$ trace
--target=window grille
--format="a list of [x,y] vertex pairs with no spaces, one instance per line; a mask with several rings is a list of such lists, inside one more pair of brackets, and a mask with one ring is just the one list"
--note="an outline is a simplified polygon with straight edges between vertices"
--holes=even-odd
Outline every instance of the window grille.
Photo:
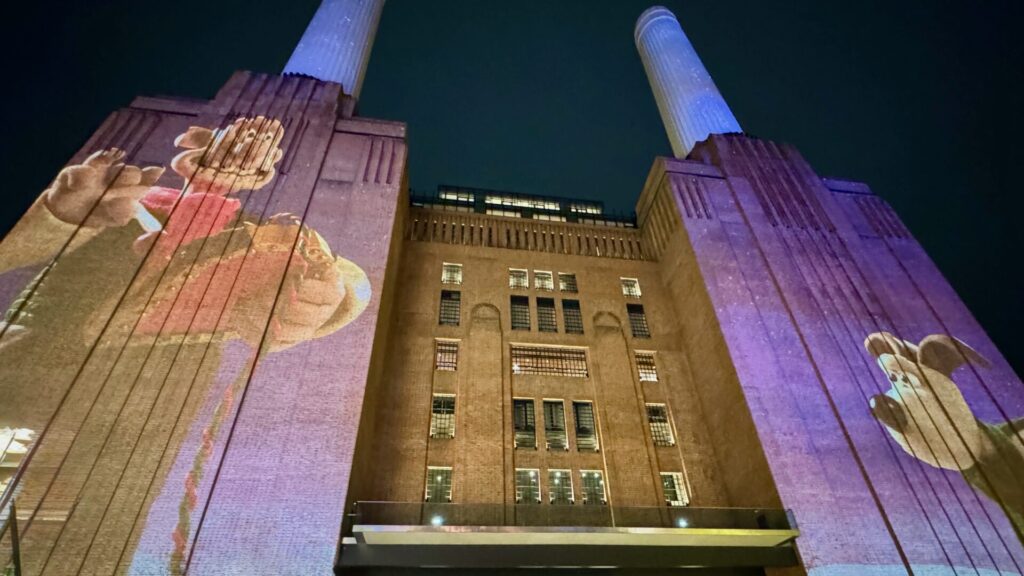
[[546,446],[548,450],[568,450],[568,442],[566,430],[564,403],[560,400],[545,400],[543,404]]
[[558,275],[560,291],[575,293],[578,291],[576,278],[575,274],[569,273],[559,273]]
[[516,502],[522,504],[539,504],[541,500],[539,476],[539,470],[535,469],[516,469],[515,473],[516,493]]
[[660,473],[663,489],[664,497],[667,505],[672,506],[686,506],[689,502],[688,495],[685,490],[681,473],[673,472],[669,473]]
[[530,347],[513,345],[511,349],[513,374],[535,374],[586,378],[588,374],[586,355],[585,350],[580,348]]
[[447,439],[454,438],[455,426],[455,396],[446,394],[434,394],[432,400],[432,410],[430,428],[430,437]]
[[442,284],[449,284],[462,285],[462,264],[443,263],[442,272]]
[[530,319],[529,298],[525,296],[511,296],[511,326],[512,330],[530,330]]
[[435,369],[443,371],[457,371],[458,355],[459,343],[456,341],[445,341],[439,340],[435,342]]
[[425,501],[437,503],[452,502],[452,467],[427,467]]
[[534,271],[534,287],[538,290],[545,290],[550,291],[554,289],[552,273],[548,271]]
[[638,280],[634,278],[621,278],[622,293],[626,296],[632,298],[641,298],[641,292]]
[[650,333],[643,306],[638,304],[628,304],[627,309],[630,325],[633,337],[638,338],[650,338]]
[[564,325],[564,329],[566,333],[575,334],[583,334],[583,323],[579,300],[562,300],[563,317]]
[[529,285],[528,280],[528,272],[524,269],[509,269],[509,287],[512,289],[528,289]]
[[645,352],[635,352],[635,359],[640,381],[658,382],[658,375],[653,353]]
[[548,470],[548,491],[550,504],[573,504],[574,498],[571,472],[568,470]]
[[663,404],[646,404],[646,408],[648,420],[650,427],[653,441],[656,446],[673,446],[675,443],[668,416],[667,407]]
[[581,492],[584,505],[603,505],[607,503],[602,472],[591,470],[581,470]]
[[573,402],[573,408],[575,424],[576,443],[578,451],[598,451],[599,447],[596,423],[593,410],[593,406],[591,402]]
[[537,298],[538,331],[543,332],[557,332],[557,323],[554,299],[548,298]]
[[439,325],[458,326],[460,322],[461,293],[457,291],[453,291],[443,290],[441,294],[439,321]]
[[514,399],[513,406],[513,410],[514,438],[515,448],[521,448],[536,449],[536,429],[535,422],[534,403],[533,399]]

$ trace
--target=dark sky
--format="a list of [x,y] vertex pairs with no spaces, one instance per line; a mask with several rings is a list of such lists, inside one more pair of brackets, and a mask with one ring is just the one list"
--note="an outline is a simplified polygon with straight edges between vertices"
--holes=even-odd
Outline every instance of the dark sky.
[[[1018,168],[1024,151],[1024,44],[1019,39],[1024,2],[968,2],[664,0],[678,17],[743,127],[753,135],[796,144],[820,173],[863,180],[893,205],[1018,370],[1024,369],[1024,345],[1016,333],[1024,317],[1022,193]],[[359,106],[363,115],[408,122],[412,188],[430,191],[440,182],[604,200],[611,209],[630,211],[654,157],[671,151],[632,41],[633,22],[651,0],[500,1],[496,0],[388,0]],[[280,71],[319,0],[260,1],[256,0],[92,0],[72,2],[8,2],[0,27],[0,48],[5,56],[0,173],[4,198],[0,229],[5,232],[106,115],[140,93],[210,97],[234,69]]]

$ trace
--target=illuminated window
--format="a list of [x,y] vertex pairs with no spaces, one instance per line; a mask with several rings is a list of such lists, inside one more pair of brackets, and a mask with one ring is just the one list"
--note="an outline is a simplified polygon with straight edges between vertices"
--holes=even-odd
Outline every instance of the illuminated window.
[[589,470],[581,470],[581,493],[584,505],[604,505],[607,503],[605,491],[603,475],[601,471]]
[[634,354],[640,381],[658,382],[658,375],[653,352],[638,352]]
[[570,211],[575,213],[594,214],[602,214],[602,210],[600,206],[591,204],[573,203],[570,206]]
[[564,405],[562,400],[543,400],[545,436],[546,446],[548,450],[568,450],[568,442],[566,430],[565,414]]
[[491,205],[510,206],[554,211],[558,211],[561,208],[558,202],[544,199],[509,195],[487,195],[485,198],[485,203]]
[[443,394],[434,394],[432,401],[432,410],[430,428],[430,438],[443,438],[447,439],[454,438],[455,424],[454,414],[455,412],[455,395]]
[[571,472],[568,470],[548,470],[548,482],[549,504],[574,504],[574,498]]
[[573,403],[573,408],[575,424],[576,442],[578,451],[598,451],[599,446],[595,420],[592,402],[587,402],[578,401]]
[[575,334],[583,334],[583,324],[579,300],[562,300],[563,317],[564,325],[564,329],[566,333]]
[[578,291],[577,286],[577,282],[575,274],[569,273],[558,273],[559,285],[559,291],[576,293]]
[[674,446],[675,442],[668,416],[667,407],[663,404],[652,404],[648,403],[646,407],[647,416],[653,440],[656,446]]
[[442,284],[453,284],[460,285],[462,282],[462,264],[444,263],[442,271]]
[[682,474],[677,472],[660,473],[663,489],[664,497],[667,505],[672,506],[686,506],[689,501],[688,496],[684,487]]
[[32,443],[35,439],[35,432],[27,428],[0,428],[0,494],[2,494],[14,476],[22,460],[28,452]]
[[537,298],[538,331],[543,332],[557,332],[557,324],[555,306],[554,300],[550,298]]
[[578,348],[532,347],[513,345],[511,350],[513,374],[531,374],[576,377],[584,378],[588,376],[586,353],[584,349]]
[[460,202],[474,202],[475,200],[474,194],[468,192],[446,191],[439,192],[439,198],[446,200]]
[[486,214],[489,215],[518,218],[522,214],[515,210],[493,209],[486,209]]
[[539,470],[535,469],[517,469],[515,471],[516,502],[522,504],[539,504],[541,500],[539,476]]
[[633,298],[641,298],[641,292],[638,280],[634,278],[621,278],[622,291],[625,296]]
[[514,442],[515,448],[520,449],[524,448],[529,449],[536,449],[536,432],[534,406],[534,399],[513,399],[513,408]]
[[552,273],[548,271],[534,271],[534,287],[538,290],[552,290],[554,289]]
[[512,330],[530,330],[531,326],[530,319],[529,298],[525,296],[511,296],[510,300],[511,308],[511,326]]
[[566,217],[558,214],[534,213],[532,218],[536,220],[566,222]]
[[528,280],[528,272],[524,269],[509,269],[509,287],[512,289],[528,289],[529,285]]
[[456,371],[458,362],[458,353],[459,343],[456,341],[437,340],[435,343],[435,369],[443,371]]
[[460,323],[461,293],[457,291],[442,290],[440,304],[439,325],[458,326]]
[[632,335],[636,338],[650,338],[650,333],[649,328],[643,306],[638,304],[628,304],[627,309]]
[[427,471],[426,480],[425,501],[439,503],[448,502],[452,501],[452,467],[438,467],[428,466]]

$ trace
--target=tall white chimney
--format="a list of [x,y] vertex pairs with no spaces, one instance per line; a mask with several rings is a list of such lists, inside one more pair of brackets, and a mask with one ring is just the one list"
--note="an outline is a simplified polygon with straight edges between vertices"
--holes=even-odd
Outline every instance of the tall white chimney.
[[672,12],[662,6],[653,6],[641,14],[635,26],[635,41],[653,91],[675,155],[680,158],[686,157],[695,144],[706,139],[710,134],[739,133],[742,129],[724,100]]
[[376,31],[385,0],[323,0],[285,67],[284,72],[311,76],[321,80],[339,83],[346,94],[358,99]]

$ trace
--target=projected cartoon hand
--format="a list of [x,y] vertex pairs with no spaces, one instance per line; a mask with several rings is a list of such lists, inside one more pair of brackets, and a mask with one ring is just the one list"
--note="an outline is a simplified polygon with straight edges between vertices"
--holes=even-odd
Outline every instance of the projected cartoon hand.
[[933,466],[953,470],[967,470],[994,448],[984,434],[960,390],[951,377],[954,370],[969,360],[979,366],[988,366],[988,362],[965,343],[946,335],[930,335],[917,345],[897,338],[890,333],[872,333],[865,341],[865,347],[875,358],[892,386],[886,393],[873,396],[869,401],[872,415],[883,424],[891,435],[907,453]]
[[125,152],[116,148],[94,152],[82,164],[69,166],[63,169],[52,184],[42,195],[46,206],[55,217],[65,222],[99,228],[125,225],[135,216],[139,200],[156,182],[165,170],[161,167],[151,167],[141,168],[123,163]]

